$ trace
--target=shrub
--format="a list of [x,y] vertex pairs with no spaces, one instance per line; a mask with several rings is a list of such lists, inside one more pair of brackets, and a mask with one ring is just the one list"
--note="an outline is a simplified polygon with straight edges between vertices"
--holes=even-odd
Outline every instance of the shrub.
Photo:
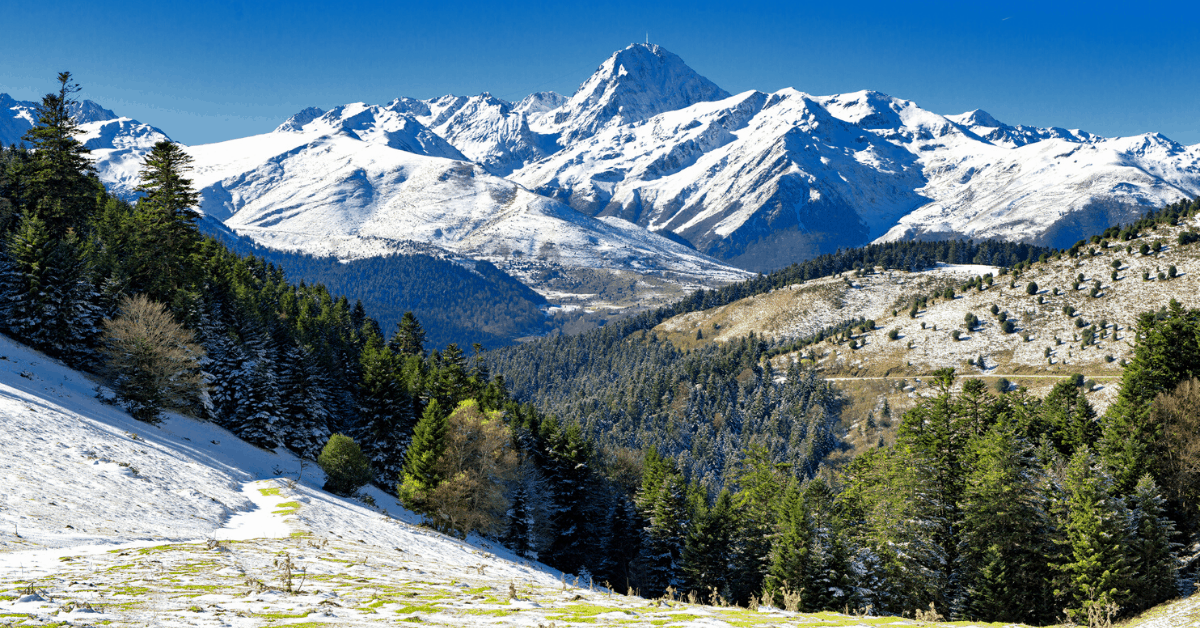
[[339,433],[331,436],[318,457],[317,463],[328,477],[323,490],[347,497],[372,480],[372,473],[369,461],[352,438]]
[[1151,246],[1147,243],[1142,243],[1139,249],[1139,253],[1143,256],[1149,255]]
[[1058,296],[1060,294],[1060,290],[1058,287],[1054,287],[1052,291],[1052,294],[1056,296]]
[[1006,378],[1000,377],[995,383],[995,387],[998,393],[1004,394],[1009,390],[1011,386],[1011,382]]
[[1114,270],[1118,270],[1122,267],[1122,262],[1119,260],[1114,260],[1111,264]]
[[1082,328],[1086,326],[1086,324],[1084,320],[1080,317],[1075,319],[1075,326],[1078,328]]
[[1026,291],[1028,295],[1035,295],[1038,291],[1038,285],[1034,282],[1030,281],[1026,287]]
[[990,312],[994,315],[998,314],[999,309],[997,305],[996,304],[992,304],[990,308]]
[[1068,305],[1064,305],[1062,310],[1064,314],[1069,317],[1075,315],[1075,310],[1072,306]]
[[954,341],[959,341],[960,339],[961,334],[960,330],[955,329],[951,331],[951,336]]
[[1172,279],[1176,277],[1178,273],[1177,269],[1175,265],[1170,265],[1167,271],[1167,278]]
[[1015,323],[1011,320],[1006,320],[1002,322],[1001,328],[1004,333],[1009,334],[1013,333],[1015,330]]
[[1098,298],[1100,294],[1101,291],[1099,287],[1093,287],[1090,291],[1090,296],[1094,298]]
[[893,329],[888,332],[887,337],[891,340],[897,340],[899,336],[899,329]]
[[953,288],[948,287],[943,291],[942,296],[943,298],[949,300],[953,299],[955,296],[955,292]]
[[998,320],[1003,323],[1004,322],[1008,320],[1008,316],[1007,312],[1000,312],[998,316]]
[[1081,373],[1076,373],[1070,376],[1069,380],[1074,387],[1082,388],[1084,384],[1084,377]]
[[1118,271],[1114,270],[1112,272],[1110,277],[1113,282],[1114,280],[1114,282],[1118,280]]
[[203,378],[199,369],[199,361],[204,355],[204,350],[195,344],[193,333],[182,327],[165,307],[142,295],[121,298],[119,315],[114,319],[105,319],[102,352],[106,357],[106,367],[113,376],[117,394],[121,404],[134,418],[156,424],[162,408],[184,408],[196,402],[203,389]]
[[1178,244],[1182,246],[1190,244],[1195,242],[1200,241],[1200,233],[1190,230],[1189,231],[1181,232],[1178,236]]

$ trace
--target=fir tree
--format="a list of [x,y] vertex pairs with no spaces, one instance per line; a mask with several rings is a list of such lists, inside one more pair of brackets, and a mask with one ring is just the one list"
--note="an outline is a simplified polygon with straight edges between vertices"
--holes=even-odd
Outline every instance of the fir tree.
[[722,490],[712,508],[702,508],[697,511],[694,523],[688,533],[682,554],[682,567],[685,585],[702,596],[715,591],[726,599],[730,597],[730,556],[736,519],[733,510],[731,494],[726,490]]
[[412,402],[405,387],[401,381],[397,356],[385,347],[378,336],[371,336],[361,352],[362,378],[359,396],[362,439],[366,446],[366,451],[379,477],[396,478],[403,472],[404,454],[407,448],[415,422]]
[[38,120],[25,134],[23,139],[32,149],[33,159],[23,177],[23,209],[32,212],[43,220],[52,237],[58,237],[72,229],[79,231],[85,226],[96,205],[96,197],[104,195],[104,190],[95,175],[94,168],[86,156],[90,151],[74,137],[81,133],[71,113],[76,104],[75,95],[81,90],[69,72],[60,72],[58,76],[58,92],[45,95],[37,110]]
[[1066,552],[1059,563],[1053,566],[1063,575],[1054,593],[1065,603],[1065,610],[1075,621],[1086,620],[1088,609],[1098,605],[1101,609],[1110,603],[1121,607],[1129,598],[1130,569],[1127,562],[1128,512],[1123,501],[1116,496],[1113,481],[1097,462],[1089,447],[1076,451],[1069,464],[1064,485],[1065,501],[1059,508],[1065,535]]
[[416,425],[412,440],[406,452],[403,475],[397,487],[398,495],[407,508],[415,512],[426,514],[434,512],[435,505],[429,502],[429,497],[441,480],[436,470],[437,464],[445,449],[447,428],[447,415],[442,411],[440,403],[435,399],[430,402]]
[[1178,544],[1174,542],[1175,524],[1165,514],[1165,500],[1152,477],[1148,473],[1140,479],[1128,501],[1132,523],[1127,559],[1133,575],[1129,601],[1130,610],[1138,612],[1179,596],[1177,585]]
[[406,356],[417,356],[424,358],[426,354],[424,349],[425,333],[418,321],[411,311],[406,311],[402,318],[397,324],[397,329],[389,341],[388,345],[393,351]]

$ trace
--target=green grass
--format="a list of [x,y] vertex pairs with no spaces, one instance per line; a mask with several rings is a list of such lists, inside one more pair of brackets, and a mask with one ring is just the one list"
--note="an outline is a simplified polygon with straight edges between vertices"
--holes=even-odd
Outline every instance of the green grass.
[[277,505],[278,510],[272,512],[272,514],[277,514],[286,516],[289,515],[294,515],[300,509],[301,505],[298,501],[291,501],[289,502],[284,502]]
[[263,496],[281,496],[280,488],[262,488],[258,489]]

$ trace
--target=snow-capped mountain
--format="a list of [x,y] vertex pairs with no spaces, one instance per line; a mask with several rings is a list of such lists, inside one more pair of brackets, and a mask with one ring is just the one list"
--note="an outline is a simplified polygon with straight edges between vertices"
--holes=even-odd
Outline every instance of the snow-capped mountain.
[[[402,97],[383,105],[354,104],[303,110],[268,134],[194,148],[208,216],[269,246],[354,257],[422,246],[493,260],[512,270],[538,257],[579,268],[686,273],[689,283],[712,271],[721,281],[735,275],[707,255],[745,269],[768,270],[827,251],[883,239],[1002,238],[1062,246],[1101,227],[1130,220],[1150,207],[1200,193],[1200,146],[1185,147],[1157,134],[1108,139],[1084,131],[1003,124],[981,109],[948,117],[922,109],[916,103],[871,91],[817,97],[794,89],[730,95],[658,45],[635,44],[614,53],[569,98],[543,91],[513,103],[485,94],[418,99]],[[89,103],[81,109],[103,179],[116,190],[128,190],[140,154],[162,133]],[[32,123],[32,105],[0,95],[0,104],[12,114],[0,117],[0,140],[13,141]],[[534,270],[522,275],[536,285]]]
[[613,125],[514,172],[511,179],[544,195],[560,199],[586,214],[622,216],[653,231],[669,230],[709,254],[747,269],[767,270],[842,246],[860,245],[876,239],[1001,238],[1064,246],[1098,228],[1130,220],[1150,207],[1200,193],[1200,146],[1185,147],[1157,134],[1111,139],[1076,130],[1005,125],[980,110],[948,118],[922,109],[912,102],[869,91],[819,97],[787,89],[771,94],[752,92],[661,113],[638,123]]
[[[420,250],[427,252],[430,245],[454,255],[486,259],[539,288],[537,276],[548,269],[625,271],[671,278],[688,286],[738,279],[745,274],[677,243],[616,218],[598,219],[583,215],[560,202],[533,193],[469,161],[410,112],[359,103],[324,112],[309,110],[298,114],[270,134],[187,148],[194,160],[193,181],[201,193],[204,214],[267,247],[349,259]],[[421,116],[436,119],[436,111]]]

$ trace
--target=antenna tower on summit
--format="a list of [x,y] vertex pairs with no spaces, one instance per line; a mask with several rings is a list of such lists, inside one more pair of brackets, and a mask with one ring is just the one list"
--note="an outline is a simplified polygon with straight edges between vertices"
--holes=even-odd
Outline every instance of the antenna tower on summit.
[[648,40],[648,33],[647,31],[646,36],[645,42],[648,46],[649,41]]

